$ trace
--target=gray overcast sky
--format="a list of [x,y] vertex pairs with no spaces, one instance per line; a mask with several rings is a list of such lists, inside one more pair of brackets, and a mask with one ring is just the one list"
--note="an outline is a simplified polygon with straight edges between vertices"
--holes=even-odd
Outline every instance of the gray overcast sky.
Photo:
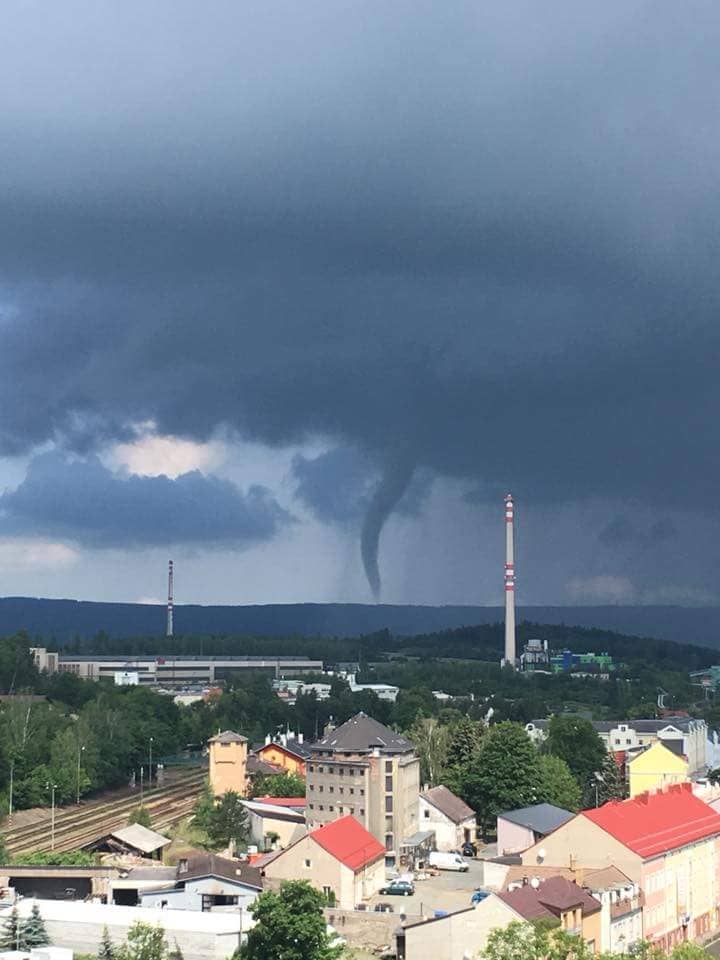
[[331,0],[306,3],[68,0],[61,4],[8,0],[0,6],[0,592],[110,599],[161,598],[168,554],[178,563],[178,599],[203,601],[370,599],[358,546],[363,519],[391,512],[380,539],[384,600],[419,602],[499,602],[502,598],[502,494],[510,487],[518,498],[518,591],[523,602],[718,602],[718,462],[716,443],[720,216],[720,9],[714,0],[515,3]]

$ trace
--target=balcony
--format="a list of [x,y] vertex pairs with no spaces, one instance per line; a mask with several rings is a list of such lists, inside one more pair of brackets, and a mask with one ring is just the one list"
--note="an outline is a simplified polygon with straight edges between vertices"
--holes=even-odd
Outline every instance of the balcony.
[[644,894],[641,892],[632,897],[624,898],[610,904],[610,912],[611,920],[617,919],[641,909],[644,905]]

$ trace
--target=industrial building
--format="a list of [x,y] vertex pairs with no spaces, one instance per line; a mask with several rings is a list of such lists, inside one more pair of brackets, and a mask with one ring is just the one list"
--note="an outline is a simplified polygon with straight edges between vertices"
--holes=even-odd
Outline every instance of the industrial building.
[[185,687],[195,684],[214,684],[236,673],[250,670],[266,672],[274,676],[319,673],[323,672],[323,661],[296,657],[199,656],[164,654],[99,656],[52,652],[43,647],[33,647],[31,651],[37,669],[48,673],[65,672],[72,673],[84,679],[97,680],[105,679],[118,683],[130,683],[168,687]]

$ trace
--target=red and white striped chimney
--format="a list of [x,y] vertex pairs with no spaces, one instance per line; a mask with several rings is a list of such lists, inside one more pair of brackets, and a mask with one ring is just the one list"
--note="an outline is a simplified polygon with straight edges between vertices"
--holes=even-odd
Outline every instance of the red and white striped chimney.
[[505,501],[506,553],[504,578],[505,594],[505,638],[503,663],[515,667],[516,663],[515,614],[515,579],[514,556],[514,504],[511,494],[506,494]]

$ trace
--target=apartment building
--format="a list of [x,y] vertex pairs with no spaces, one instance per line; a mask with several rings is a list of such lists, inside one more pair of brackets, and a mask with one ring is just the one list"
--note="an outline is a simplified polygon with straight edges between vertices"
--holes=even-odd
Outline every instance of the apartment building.
[[[706,757],[708,734],[706,721],[689,717],[667,717],[659,720],[647,719],[620,721],[593,721],[593,726],[609,751],[613,753],[628,753],[661,742],[675,753],[686,758],[690,777],[706,772]],[[540,719],[526,724],[526,732],[535,743],[540,742],[546,738],[550,719]]]
[[696,939],[720,927],[718,896],[720,889],[720,816],[707,804],[693,795],[691,783],[675,784],[661,792],[642,794],[626,801],[612,801],[598,808],[584,811],[521,854],[522,863],[530,869],[537,864],[574,870],[599,869],[614,866],[639,887],[642,897],[642,924],[644,937],[667,950],[686,939]]
[[418,830],[418,799],[420,791],[419,761],[410,741],[361,712],[310,746],[310,756],[306,765],[307,802],[306,813],[308,826],[311,830],[350,813],[390,851],[395,851],[403,840]]

